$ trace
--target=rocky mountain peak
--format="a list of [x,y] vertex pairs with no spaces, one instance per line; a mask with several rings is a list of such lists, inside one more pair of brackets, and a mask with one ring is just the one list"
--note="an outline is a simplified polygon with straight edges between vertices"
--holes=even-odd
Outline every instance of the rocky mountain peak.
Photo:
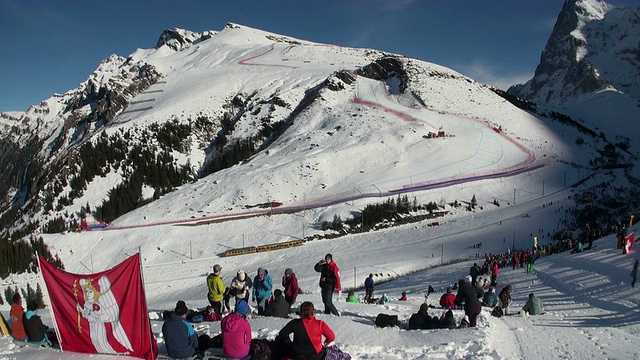
[[156,48],[160,48],[161,46],[165,45],[176,51],[180,51],[191,46],[191,45],[212,37],[216,33],[212,31],[207,31],[200,33],[188,30],[176,28],[177,29],[165,29],[161,35],[156,45]]
[[[624,113],[632,113],[637,116],[640,93],[640,12],[630,8],[617,8],[603,1],[580,0],[582,1],[565,1],[543,52],[533,78],[524,84],[511,86],[508,93],[542,105],[559,107],[589,115],[586,107],[593,106],[601,109],[612,104],[625,109]],[[598,101],[607,101],[607,104],[598,105]]]

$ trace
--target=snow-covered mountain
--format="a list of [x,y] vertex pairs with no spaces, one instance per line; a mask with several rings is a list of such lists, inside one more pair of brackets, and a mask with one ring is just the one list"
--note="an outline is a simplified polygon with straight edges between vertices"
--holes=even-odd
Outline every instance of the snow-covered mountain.
[[[548,106],[582,121],[589,126],[603,132],[612,142],[623,143],[639,139],[638,122],[640,118],[640,9],[615,7],[603,1],[580,0],[578,1],[565,1],[552,33],[543,52],[534,77],[524,84],[512,86],[507,92],[544,106]],[[614,134],[620,138],[613,138]]]
[[[229,23],[222,31],[193,32],[178,29],[164,32],[155,48],[138,50],[126,58],[109,56],[80,88],[53,97],[23,113],[2,114],[2,145],[12,151],[3,154],[5,194],[2,221],[4,234],[58,233],[76,229],[84,215],[110,223],[108,230],[127,229],[171,224],[200,225],[231,219],[246,223],[254,242],[277,243],[294,237],[306,240],[336,236],[343,233],[324,224],[338,218],[349,222],[344,232],[362,231],[388,226],[390,219],[370,225],[362,215],[363,207],[410,193],[417,218],[442,216],[509,205],[575,184],[589,176],[596,176],[590,187],[604,182],[616,191],[601,191],[601,204],[623,191],[634,207],[637,200],[631,186],[634,178],[620,170],[604,173],[604,169],[630,168],[630,155],[603,139],[597,131],[558,113],[528,112],[530,105],[439,65],[371,49],[356,49],[316,43]],[[226,240],[215,245],[198,244],[214,255],[245,244],[222,223],[209,234]],[[602,226],[630,210],[616,207],[592,216]],[[264,215],[280,214],[285,223],[262,224]],[[172,261],[172,253],[153,252],[158,260]],[[581,228],[584,221],[567,220],[567,227]],[[148,247],[171,246],[171,237]],[[291,223],[299,223],[300,234],[290,234]]]

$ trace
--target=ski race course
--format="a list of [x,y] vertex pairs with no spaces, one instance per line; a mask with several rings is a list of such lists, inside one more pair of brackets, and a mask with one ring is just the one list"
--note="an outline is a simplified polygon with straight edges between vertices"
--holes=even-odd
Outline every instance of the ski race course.
[[[406,193],[447,187],[476,181],[513,176],[537,169],[544,166],[544,162],[536,162],[535,153],[486,121],[427,108],[421,105],[409,95],[390,89],[394,85],[356,75],[355,91],[353,95],[353,103],[384,112],[401,122],[414,122],[424,126],[424,142],[429,141],[429,153],[405,166],[410,166],[413,174],[409,176],[395,177],[393,173],[388,173],[374,184],[358,184],[351,190],[317,198],[306,198],[303,202],[284,204],[276,208],[217,214],[200,217],[122,226],[109,226],[101,230],[118,230],[176,224],[196,223],[207,223],[237,218],[288,213],[331,206],[339,203],[367,198],[380,198]],[[238,65],[257,67],[277,67],[285,69],[296,69],[301,67],[317,65],[291,55],[296,46],[287,45],[278,52],[276,44],[271,44],[267,49],[239,60]],[[446,132],[443,137],[426,139],[428,133],[437,134],[440,130]],[[437,165],[429,159],[438,158]],[[354,70],[340,70],[350,72],[355,75]],[[281,64],[285,59],[288,65]]]

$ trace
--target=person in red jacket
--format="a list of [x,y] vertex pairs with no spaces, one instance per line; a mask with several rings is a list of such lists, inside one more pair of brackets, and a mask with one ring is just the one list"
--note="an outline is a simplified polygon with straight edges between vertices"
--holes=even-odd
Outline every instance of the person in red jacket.
[[21,296],[17,293],[13,295],[10,313],[10,320],[11,332],[14,339],[20,341],[28,341],[23,322],[24,310],[22,306]]
[[[313,303],[309,302],[304,302],[300,307],[300,318],[292,320],[279,332],[277,342],[282,343],[290,343],[290,353],[295,360],[319,360],[324,359],[327,346],[335,340],[335,334],[327,324],[323,321],[315,318],[314,311],[315,311]],[[289,340],[291,335],[293,335],[293,341]]]
[[499,273],[499,268],[497,262],[495,262],[492,269],[491,280],[491,286],[494,286],[494,288],[497,284],[497,277]]
[[452,292],[452,288],[448,287],[445,294],[442,295],[440,299],[440,306],[443,308],[451,309],[456,307],[455,300],[456,296]]
[[299,290],[297,279],[295,273],[289,268],[287,268],[284,273],[282,280],[282,285],[284,288],[284,294],[285,300],[289,303],[290,307],[296,301]]

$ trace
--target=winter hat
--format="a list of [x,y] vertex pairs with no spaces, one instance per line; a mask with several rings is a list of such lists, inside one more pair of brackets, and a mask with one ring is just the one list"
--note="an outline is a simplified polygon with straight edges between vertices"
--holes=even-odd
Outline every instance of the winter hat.
[[451,287],[447,287],[446,291],[448,295],[449,294],[452,294],[452,290],[453,291]]
[[248,313],[249,309],[249,307],[246,301],[245,300],[241,300],[237,302],[235,306],[235,313],[244,316]]
[[265,269],[261,267],[260,267],[257,272],[259,276],[260,275],[264,275],[265,273]]
[[292,269],[288,268],[287,268],[284,273],[285,273],[286,276],[289,276],[293,274],[293,273]]
[[237,273],[237,276],[238,280],[243,281],[245,280],[245,272],[243,270],[239,270]]
[[181,300],[179,301],[178,301],[174,310],[177,315],[183,315],[187,314],[188,310],[188,309],[185,302]]
[[215,264],[213,267],[213,272],[215,273],[221,271],[222,267],[218,264]]

